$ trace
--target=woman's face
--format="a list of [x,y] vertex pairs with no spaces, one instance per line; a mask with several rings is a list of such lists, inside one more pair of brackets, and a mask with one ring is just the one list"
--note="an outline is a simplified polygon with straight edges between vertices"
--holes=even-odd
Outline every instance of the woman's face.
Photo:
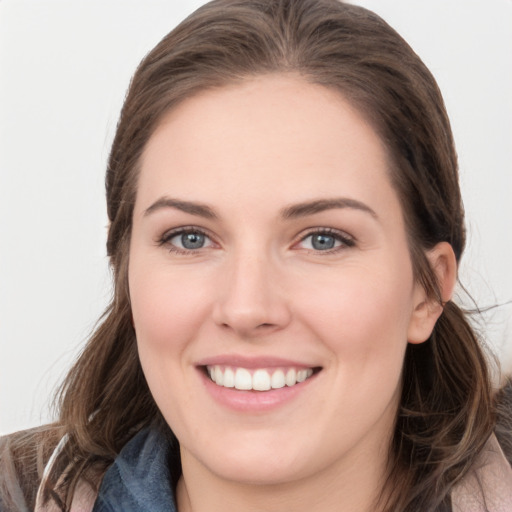
[[421,341],[427,337],[417,318],[425,292],[414,282],[401,208],[389,178],[385,146],[369,124],[337,92],[291,77],[275,75],[251,79],[236,85],[203,92],[187,100],[167,114],[149,142],[143,155],[133,220],[129,273],[130,292],[141,363],[155,401],[180,442],[184,468],[198,466],[219,477],[253,483],[288,482],[330,470],[353,472],[384,464],[399,401],[402,363],[408,339]]

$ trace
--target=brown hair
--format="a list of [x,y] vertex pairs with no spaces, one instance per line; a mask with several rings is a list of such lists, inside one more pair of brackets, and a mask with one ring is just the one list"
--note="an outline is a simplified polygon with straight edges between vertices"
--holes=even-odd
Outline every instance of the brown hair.
[[[459,190],[456,154],[442,97],[432,75],[405,41],[378,16],[362,8],[332,0],[216,0],[197,10],[159,43],[142,61],[132,80],[120,118],[107,169],[106,181],[108,213],[110,224],[107,246],[114,274],[114,297],[100,324],[67,377],[60,396],[60,424],[69,437],[67,448],[62,452],[46,487],[46,498],[53,497],[65,510],[69,505],[75,482],[99,464],[108,466],[133,434],[160,417],[140,367],[132,324],[127,280],[128,252],[141,153],[163,115],[177,103],[205,88],[217,87],[256,75],[292,72],[314,83],[338,90],[369,119],[386,144],[392,158],[391,178],[400,198],[406,222],[415,276],[432,298],[440,301],[436,279],[424,252],[442,240],[451,244],[459,261],[465,242],[463,209]],[[492,393],[485,359],[477,339],[462,311],[451,301],[444,305],[444,310],[428,342],[418,345],[409,344],[404,362],[402,398],[389,459],[390,496],[378,506],[383,510],[430,511],[444,504],[452,487],[468,470],[493,429]],[[67,477],[59,490],[56,481],[65,467]]]

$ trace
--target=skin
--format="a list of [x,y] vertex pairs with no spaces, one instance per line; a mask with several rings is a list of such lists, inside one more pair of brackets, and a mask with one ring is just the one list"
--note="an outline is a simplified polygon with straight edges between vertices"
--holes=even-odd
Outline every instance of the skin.
[[[133,220],[129,273],[130,294],[141,362],[153,396],[180,443],[184,468],[177,495],[179,511],[268,510],[370,511],[382,487],[389,445],[398,406],[403,357],[408,342],[418,343],[428,339],[442,306],[430,303],[414,279],[400,204],[389,178],[386,148],[371,126],[338,92],[308,83],[295,76],[271,75],[200,93],[168,112],[148,143],[143,156]],[[238,411],[220,404],[205,390],[204,377],[197,367],[199,360],[225,355],[289,358],[322,370],[292,399],[267,411]],[[456,270],[451,247],[441,243],[428,254],[440,280],[444,300],[450,297]],[[180,248],[181,236],[162,238],[172,230],[191,226],[208,234],[203,247],[184,253]],[[283,210],[297,204],[342,198],[356,203],[283,217]],[[314,249],[310,232],[329,229],[350,242],[337,241],[332,251]],[[203,211],[168,202],[168,198],[207,205],[214,217]]]

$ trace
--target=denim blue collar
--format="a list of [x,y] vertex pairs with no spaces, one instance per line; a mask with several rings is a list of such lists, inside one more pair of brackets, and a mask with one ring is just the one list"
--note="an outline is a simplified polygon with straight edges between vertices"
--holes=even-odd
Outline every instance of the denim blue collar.
[[120,453],[105,474],[92,512],[177,512],[174,497],[169,466],[169,459],[172,455],[170,441],[156,428],[148,428],[141,431],[124,446]]

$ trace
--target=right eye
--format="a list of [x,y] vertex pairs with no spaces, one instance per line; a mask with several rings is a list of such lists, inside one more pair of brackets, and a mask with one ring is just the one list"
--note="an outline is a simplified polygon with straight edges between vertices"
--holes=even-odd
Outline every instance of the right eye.
[[164,244],[168,246],[170,251],[180,253],[187,253],[196,251],[213,245],[212,241],[204,232],[197,229],[182,229],[180,230],[176,230],[166,234],[162,237],[161,244]]

